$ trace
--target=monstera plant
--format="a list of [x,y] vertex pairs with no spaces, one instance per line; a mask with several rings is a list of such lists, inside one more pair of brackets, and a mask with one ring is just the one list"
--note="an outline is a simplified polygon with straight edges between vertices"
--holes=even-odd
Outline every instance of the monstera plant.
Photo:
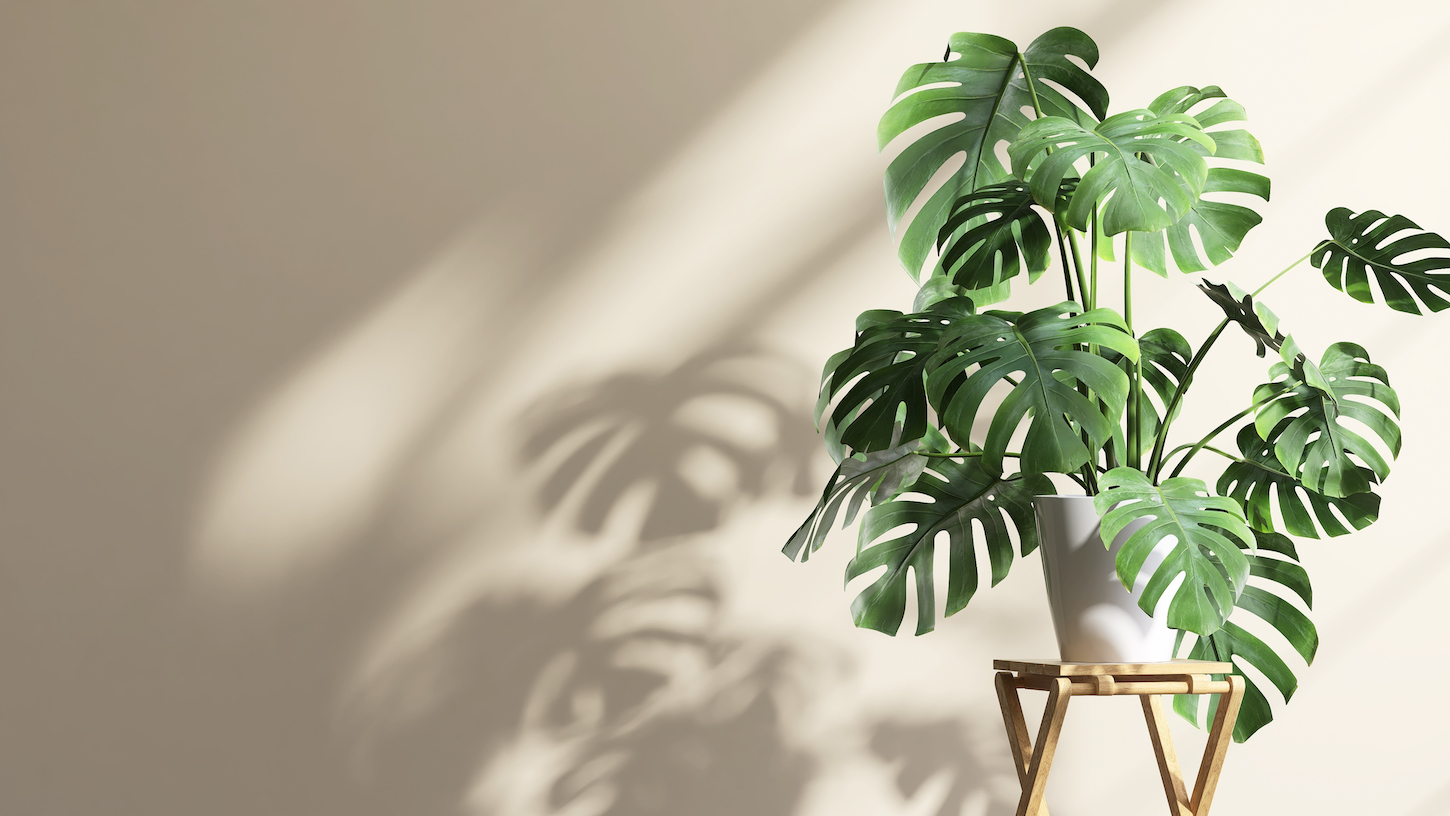
[[[1094,498],[1106,541],[1137,519],[1147,520],[1116,553],[1119,578],[1130,587],[1152,549],[1172,544],[1139,601],[1151,614],[1168,593],[1168,625],[1178,631],[1177,656],[1250,664],[1288,701],[1298,681],[1282,655],[1249,630],[1272,628],[1307,664],[1317,650],[1310,582],[1294,540],[1344,535],[1376,521],[1379,488],[1400,448],[1399,403],[1386,373],[1361,346],[1342,341],[1315,355],[1299,346],[1258,296],[1284,274],[1308,259],[1331,285],[1357,299],[1412,313],[1450,307],[1450,243],[1402,216],[1334,209],[1326,217],[1327,237],[1253,293],[1225,282],[1198,281],[1203,307],[1224,314],[1217,327],[1196,342],[1133,311],[1133,274],[1140,268],[1164,277],[1203,272],[1228,260],[1262,219],[1249,203],[1270,198],[1259,142],[1242,126],[1246,111],[1216,86],[1172,88],[1139,108],[1110,113],[1108,92],[1092,74],[1099,50],[1083,31],[1058,27],[1022,49],[1008,39],[971,32],[952,36],[944,60],[908,68],[877,131],[881,148],[902,145],[884,174],[888,222],[899,239],[899,259],[921,286],[911,312],[868,310],[856,322],[854,343],[825,364],[816,416],[837,466],[816,507],[784,547],[788,557],[805,561],[839,519],[847,526],[866,508],[846,577],[875,576],[851,603],[855,624],[895,635],[904,620],[909,576],[914,583],[918,635],[936,626],[937,555],[946,554],[945,615],[964,609],[979,586],[978,549],[984,549],[992,586],[1037,545],[1033,497],[1057,492],[1049,473],[1071,480]],[[1241,410],[1201,438],[1180,443],[1172,432],[1201,365],[1232,323],[1248,335],[1264,365]],[[1012,286],[1034,283],[1053,265],[1060,267],[1063,302],[1029,312],[985,308],[1008,298]],[[1268,697],[1252,675],[1234,735],[1241,742],[1273,718]],[[1204,451],[1222,458],[1223,473],[1213,484],[1181,474]],[[1121,273],[1120,303],[1099,302],[1099,281]],[[1198,697],[1180,697],[1177,710],[1195,719]],[[966,157],[940,186],[931,186],[960,155]]]

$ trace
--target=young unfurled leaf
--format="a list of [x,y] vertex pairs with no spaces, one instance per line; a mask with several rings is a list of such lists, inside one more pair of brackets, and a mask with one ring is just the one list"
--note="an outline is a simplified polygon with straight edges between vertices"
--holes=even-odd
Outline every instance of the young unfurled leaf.
[[1284,335],[1278,331],[1279,319],[1271,310],[1231,282],[1217,284],[1204,280],[1199,283],[1199,288],[1224,311],[1226,317],[1240,326],[1256,344],[1256,352],[1259,357],[1265,357],[1267,347],[1278,351],[1283,344]]
[[1365,304],[1375,302],[1368,280],[1372,272],[1387,305],[1398,311],[1421,314],[1416,298],[1434,313],[1450,306],[1443,294],[1450,294],[1450,273],[1436,271],[1450,269],[1450,257],[1442,255],[1403,260],[1405,254],[1424,249],[1450,249],[1450,242],[1434,232],[1421,231],[1418,225],[1402,215],[1387,216],[1375,209],[1356,215],[1346,208],[1336,208],[1327,214],[1325,222],[1331,237],[1312,252],[1310,263],[1322,270],[1326,281]]

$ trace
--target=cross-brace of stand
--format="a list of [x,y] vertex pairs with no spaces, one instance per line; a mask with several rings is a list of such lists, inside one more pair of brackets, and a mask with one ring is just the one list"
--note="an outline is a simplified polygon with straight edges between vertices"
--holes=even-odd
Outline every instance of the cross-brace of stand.
[[[1016,816],[1049,816],[1042,797],[1069,700],[1074,696],[1139,695],[1172,816],[1207,816],[1245,689],[1243,677],[1234,674],[1231,663],[1189,660],[1136,664],[1107,664],[1042,661],[995,660],[996,687],[1022,792]],[[1163,694],[1220,694],[1192,797],[1187,794],[1160,699]],[[1021,687],[1047,691],[1049,695],[1034,747],[1028,732],[1018,694]],[[1228,675],[1224,680],[1211,679],[1213,674]]]

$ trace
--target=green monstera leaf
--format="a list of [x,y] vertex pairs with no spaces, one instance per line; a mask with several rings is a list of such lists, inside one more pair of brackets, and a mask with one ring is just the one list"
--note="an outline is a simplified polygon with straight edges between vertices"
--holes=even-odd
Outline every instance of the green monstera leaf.
[[1350,418],[1365,426],[1396,457],[1402,440],[1397,421],[1400,404],[1383,368],[1372,363],[1365,349],[1351,343],[1337,343],[1328,348],[1317,366],[1300,352],[1292,338],[1286,338],[1280,353],[1284,360],[1269,370],[1274,381],[1260,386],[1253,392],[1256,409],[1254,425],[1260,438],[1273,443],[1275,456],[1287,475],[1311,490],[1337,499],[1370,491],[1374,483],[1388,477],[1390,465],[1372,443],[1341,421]]
[[[847,566],[847,582],[877,570],[884,571],[852,601],[852,611],[856,625],[894,635],[899,630],[905,613],[908,569],[914,574],[918,612],[916,635],[934,630],[936,615],[934,568],[938,535],[945,532],[948,561],[946,612],[948,617],[966,606],[978,587],[976,546],[986,547],[993,587],[1007,575],[1014,557],[1011,531],[1015,530],[1023,557],[1038,546],[1032,498],[1056,491],[1050,480],[1042,474],[1021,474],[1007,478],[983,466],[977,455],[960,461],[934,457],[906,495],[869,509],[859,531],[858,554]],[[909,532],[881,541],[888,533],[909,524]],[[981,526],[981,540],[974,534],[974,522]]]
[[[1239,598],[1231,620],[1212,635],[1198,638],[1186,656],[1190,659],[1226,661],[1253,666],[1273,684],[1286,704],[1297,690],[1298,679],[1282,656],[1239,623],[1251,624],[1253,619],[1274,629],[1305,662],[1312,665],[1319,643],[1316,627],[1305,613],[1289,600],[1291,593],[1298,596],[1308,608],[1312,608],[1312,587],[1289,538],[1272,533],[1258,533],[1257,552],[1248,556],[1251,577]],[[1251,676],[1235,670],[1246,682],[1245,693],[1233,732],[1233,740],[1243,742],[1273,719],[1273,710],[1268,697]],[[1176,695],[1174,709],[1197,726],[1201,697],[1196,695]],[[1212,720],[1219,700],[1216,696],[1208,702],[1207,719]]]
[[844,504],[849,500],[841,527],[850,526],[866,500],[873,506],[894,498],[914,483],[927,464],[927,458],[920,453],[946,453],[949,449],[948,443],[935,428],[928,426],[925,437],[902,443],[885,450],[853,455],[843,460],[832,475],[812,512],[789,539],[783,550],[787,557],[804,562],[821,546]]
[[[1148,106],[1158,116],[1190,114],[1212,139],[1215,147],[1211,154],[1195,141],[1186,144],[1212,159],[1201,194],[1183,217],[1166,229],[1133,236],[1133,262],[1161,275],[1167,275],[1170,256],[1174,267],[1185,273],[1200,272],[1229,260],[1239,248],[1249,231],[1262,222],[1262,217],[1249,207],[1208,198],[1211,193],[1244,193],[1269,201],[1270,180],[1261,174],[1229,166],[1217,166],[1223,159],[1263,163],[1263,155],[1258,141],[1246,130],[1239,128],[1218,128],[1223,124],[1241,122],[1247,117],[1241,104],[1229,99],[1217,85],[1203,88],[1184,86],[1165,92]],[[1192,235],[1195,230],[1202,244],[1202,253],[1195,244]],[[1104,241],[1098,247],[1111,251],[1112,243]]]
[[1184,576],[1169,605],[1167,623],[1170,627],[1206,635],[1218,630],[1231,612],[1248,576],[1250,565],[1239,546],[1253,548],[1254,538],[1236,501],[1212,494],[1202,481],[1186,477],[1170,478],[1155,486],[1142,472],[1127,466],[1108,471],[1098,480],[1103,491],[1093,498],[1102,520],[1102,538],[1110,542],[1131,523],[1144,518],[1148,521],[1128,537],[1116,555],[1117,573],[1124,586],[1132,587],[1147,557],[1159,544],[1173,538],[1173,547],[1148,581],[1139,600],[1140,607],[1150,615],[1156,610],[1159,600],[1177,576]]
[[[1148,232],[1166,229],[1185,216],[1204,188],[1208,166],[1196,146],[1212,152],[1215,145],[1196,120],[1180,113],[1160,116],[1145,108],[1112,116],[1091,129],[1065,118],[1045,117],[1025,126],[1008,150],[1014,174],[1027,181],[1037,204],[1062,215],[1065,222],[1077,230],[1088,230],[1090,216],[1101,206],[1101,228],[1108,237],[1128,230]],[[1095,161],[1067,199],[1065,211],[1057,205],[1063,181],[1076,176],[1075,163],[1087,156]]]
[[[1031,118],[1024,110],[1040,110],[1042,114],[1089,122],[1093,120],[1060,88],[1077,97],[1097,119],[1106,115],[1109,95],[1102,85],[1069,57],[1076,57],[1090,70],[1098,61],[1098,47],[1085,33],[1071,28],[1056,28],[1045,33],[1022,51],[1010,40],[985,34],[959,33],[952,36],[944,62],[920,64],[907,69],[896,88],[894,104],[884,114],[878,126],[878,143],[882,149],[911,128],[942,116],[942,126],[918,137],[892,160],[884,176],[888,220],[894,234],[900,234],[899,259],[913,278],[918,278],[953,202],[976,189],[1011,178],[994,152],[997,143],[1012,141]],[[932,177],[957,154],[965,154],[965,162],[924,203],[902,231],[902,220],[924,193]]]
[[906,315],[890,310],[866,311],[857,320],[857,336],[853,348],[834,355],[826,365],[816,411],[818,424],[830,402],[840,395],[827,427],[828,434],[838,439],[845,451],[868,453],[894,447],[899,441],[922,438],[929,425],[925,385],[925,368],[943,333],[957,321],[972,314],[975,308],[970,298],[952,297],[936,302],[923,311]]
[[1265,356],[1267,349],[1280,350],[1286,336],[1278,330],[1279,318],[1267,307],[1231,282],[1217,284],[1206,281],[1200,282],[1199,287],[1212,301],[1222,309],[1229,320],[1238,324],[1256,344],[1256,354],[1261,358]]
[[1049,266],[1052,234],[1024,183],[1013,180],[983,187],[956,201],[940,231],[938,269],[952,284],[976,290],[1001,285],[1017,275],[1025,265],[1032,282]]
[[[1329,537],[1344,535],[1368,526],[1378,519],[1381,497],[1368,491],[1340,498],[1326,496],[1308,489],[1287,474],[1274,454],[1274,445],[1260,438],[1255,427],[1246,426],[1238,433],[1237,442],[1242,458],[1228,466],[1217,482],[1218,493],[1235,498],[1243,508],[1250,527],[1260,533],[1272,533],[1281,528],[1290,535],[1309,538],[1320,538],[1320,530]],[[1279,520],[1276,525],[1271,498],[1277,499]],[[1361,474],[1367,482],[1375,479],[1371,470]],[[1352,526],[1352,530],[1340,521],[1340,515]]]
[[1322,271],[1326,280],[1336,288],[1365,303],[1375,302],[1368,275],[1372,272],[1387,305],[1398,311],[1421,314],[1416,297],[1431,311],[1438,312],[1450,306],[1450,301],[1441,295],[1450,293],[1450,273],[1436,271],[1450,268],[1450,258],[1442,255],[1402,261],[1404,255],[1418,250],[1450,248],[1450,243],[1436,233],[1421,231],[1418,225],[1402,215],[1387,216],[1375,209],[1356,215],[1346,208],[1336,208],[1327,214],[1325,222],[1331,238],[1320,244],[1311,255],[1311,263]]
[[[989,312],[960,319],[942,336],[940,348],[927,363],[927,396],[951,437],[958,440],[972,439],[972,427],[991,389],[1014,375],[1019,378],[994,412],[983,446],[983,465],[1000,474],[1008,442],[1030,412],[1031,418],[1021,451],[1021,469],[1030,472],[1070,472],[1082,466],[1112,435],[1128,396],[1128,379],[1124,372],[1106,359],[1075,347],[1095,344],[1137,361],[1138,346],[1115,311],[1100,309],[1085,313],[1077,303],[1066,302],[1028,313]],[[1079,382],[1097,394],[1094,401],[1075,389]]]

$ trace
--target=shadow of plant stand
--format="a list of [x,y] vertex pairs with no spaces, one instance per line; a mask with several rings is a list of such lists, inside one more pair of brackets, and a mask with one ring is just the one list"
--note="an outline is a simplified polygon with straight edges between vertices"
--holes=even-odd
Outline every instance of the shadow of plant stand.
[[[1135,664],[1107,664],[1046,661],[995,660],[996,688],[1022,791],[1016,816],[1049,816],[1042,796],[1070,698],[1077,696],[1138,695],[1141,702],[1172,816],[1207,816],[1246,686],[1228,662],[1189,660]],[[1167,694],[1221,694],[1192,796],[1188,797],[1159,696]],[[1048,698],[1034,749],[1025,721],[1017,690],[1024,688],[1048,691]],[[1228,676],[1222,680],[1213,680],[1215,674]]]

